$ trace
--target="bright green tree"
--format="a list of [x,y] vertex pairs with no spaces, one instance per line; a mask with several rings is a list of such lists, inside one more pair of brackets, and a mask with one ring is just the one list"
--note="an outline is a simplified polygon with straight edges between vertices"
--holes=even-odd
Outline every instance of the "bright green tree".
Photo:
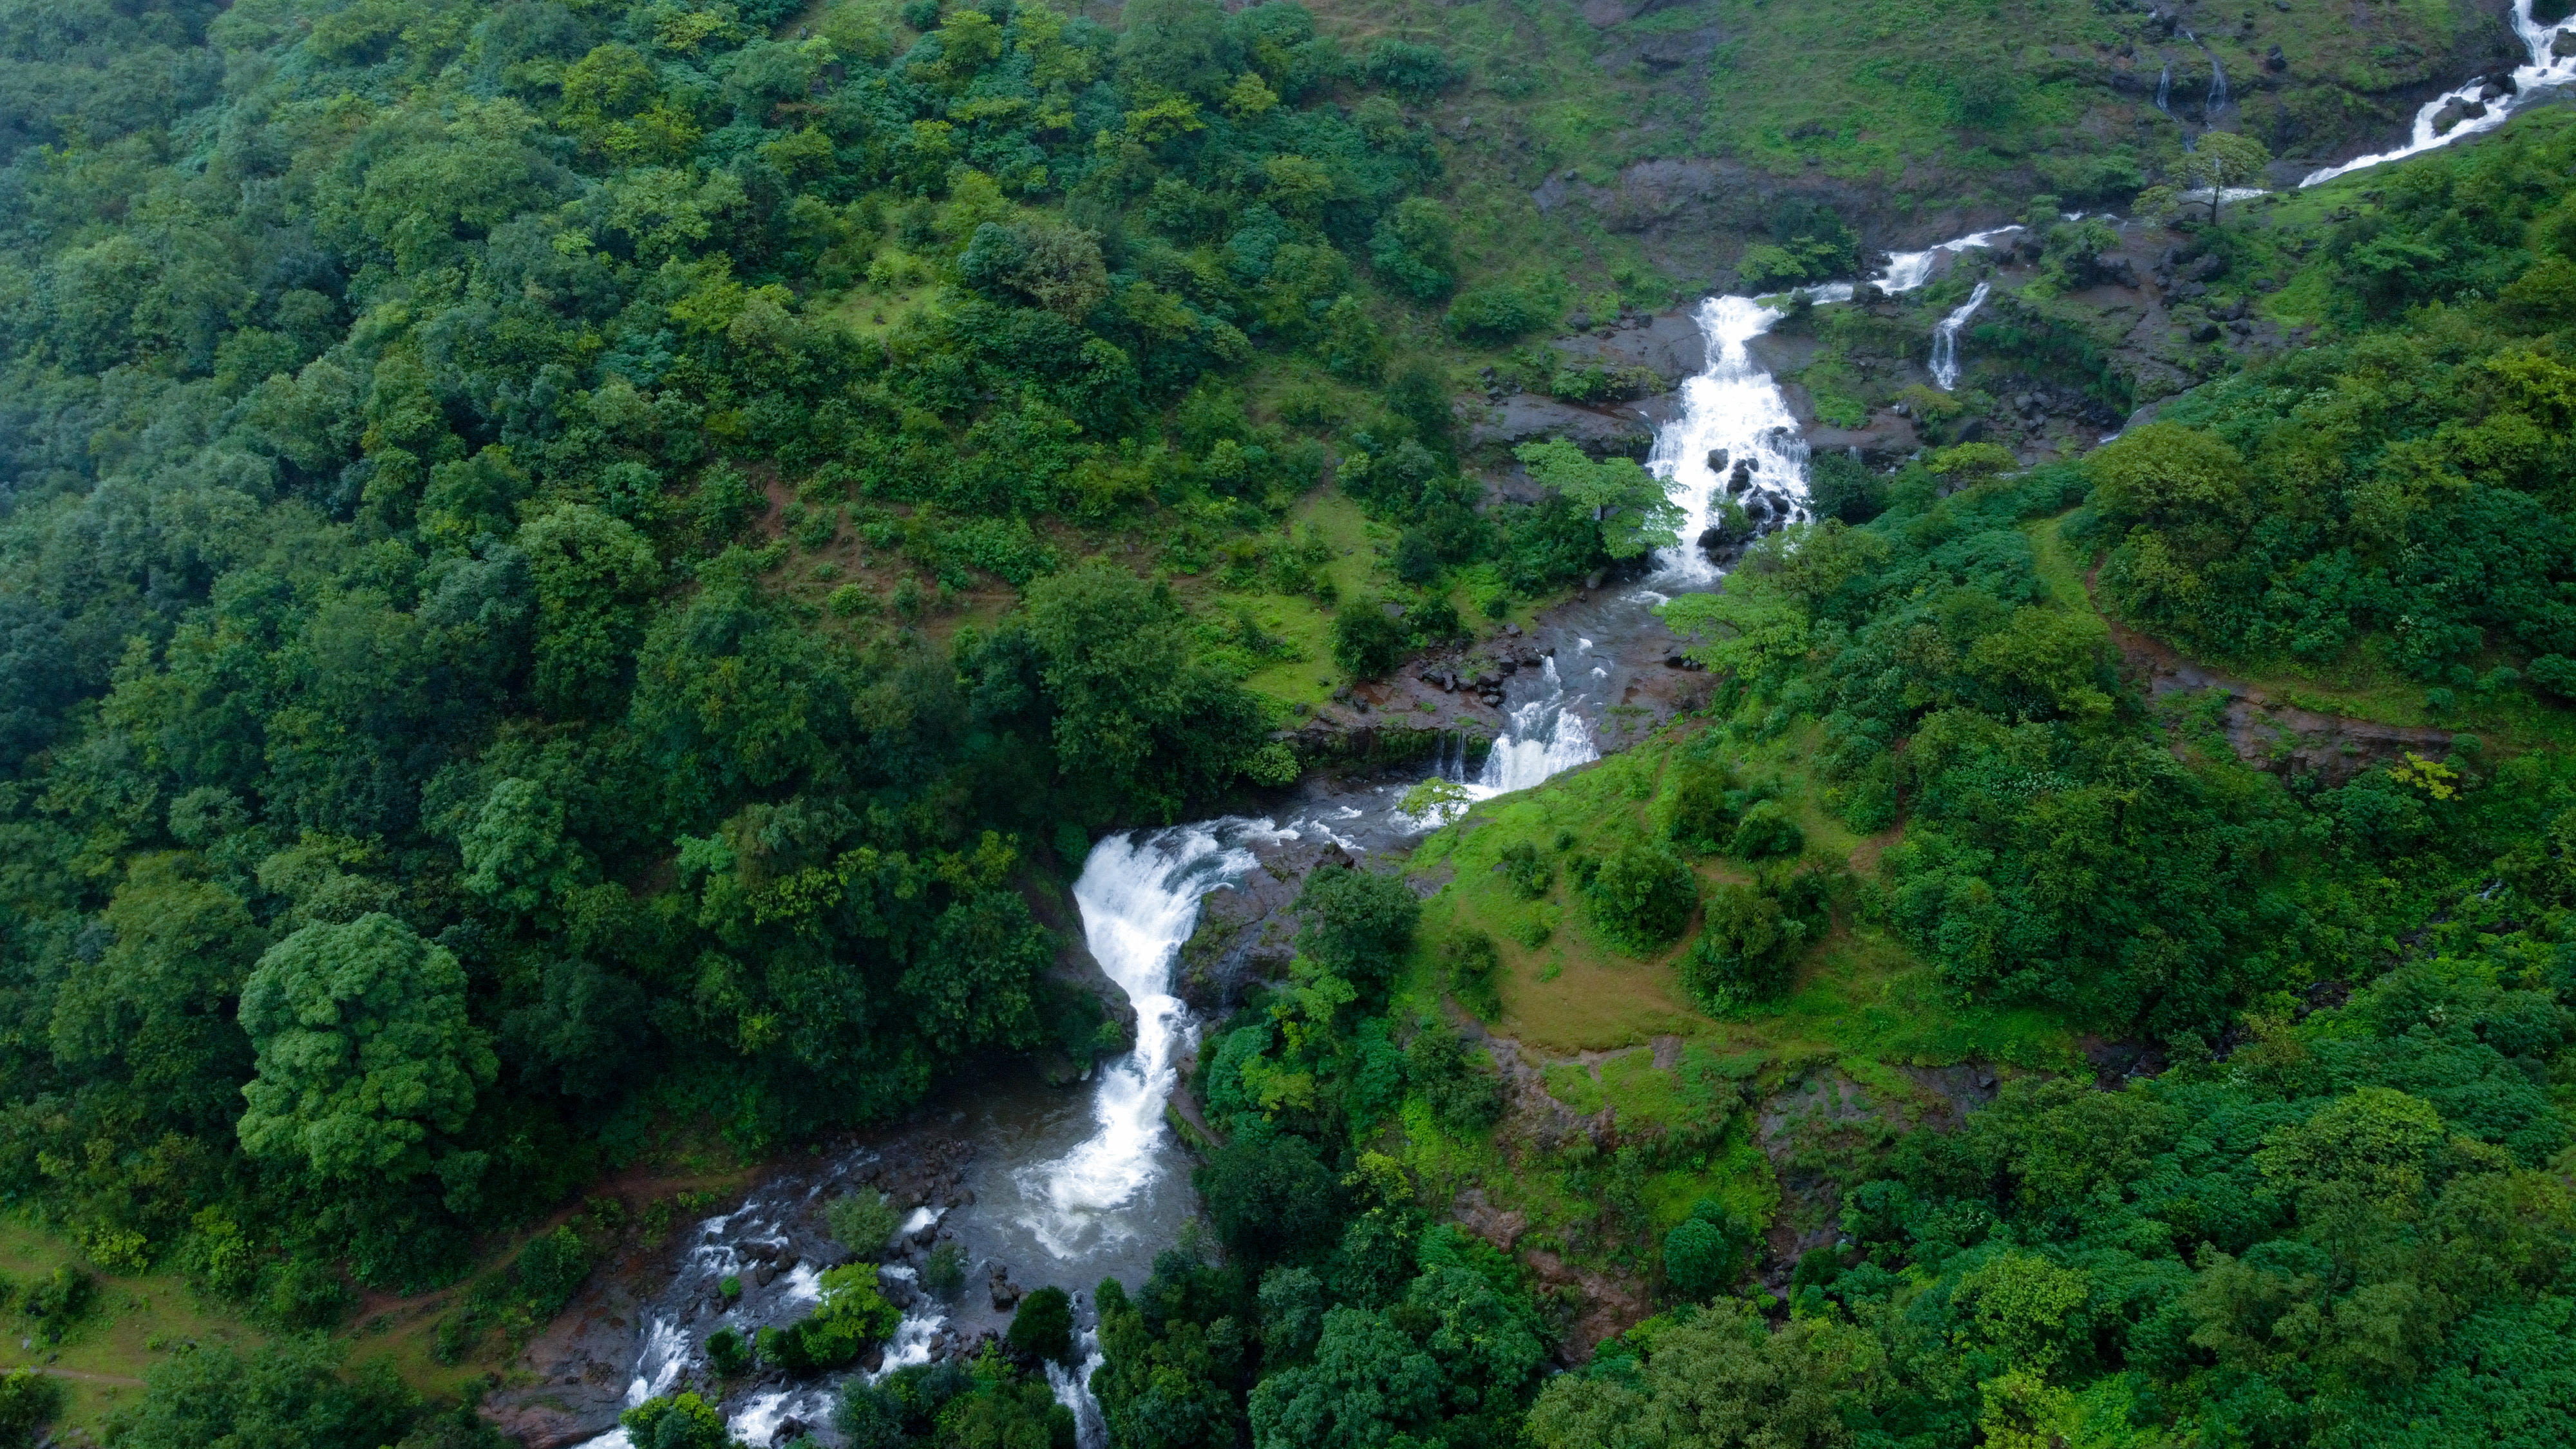
[[1519,446],[1514,452],[1535,481],[1594,513],[1605,551],[1614,559],[1632,558],[1677,542],[1684,511],[1669,497],[1665,483],[1649,474],[1632,459],[1616,457],[1595,462],[1565,438],[1552,438]]
[[380,911],[346,923],[309,925],[263,954],[242,992],[240,1018],[256,1052],[256,1077],[242,1091],[249,1104],[237,1127],[249,1154],[308,1166],[324,1176],[352,1180],[411,1177],[428,1170],[430,1134],[458,1132],[472,1113],[476,1091],[496,1080],[497,1064],[484,1035],[467,1017],[467,978],[452,955]]

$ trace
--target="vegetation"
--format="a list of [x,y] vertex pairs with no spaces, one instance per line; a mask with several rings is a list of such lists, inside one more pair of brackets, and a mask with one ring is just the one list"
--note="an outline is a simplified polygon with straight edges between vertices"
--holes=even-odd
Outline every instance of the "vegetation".
[[[1753,543],[1723,589],[1670,604],[1710,702],[1640,747],[1524,800],[1408,796],[1433,831],[1412,860],[1315,869],[1296,896],[1295,960],[1204,1037],[1205,1231],[1098,1296],[1101,1402],[1118,1445],[2541,1443],[2563,1417],[2569,1313],[2569,731],[2576,126],[2554,114],[2327,193],[2223,211],[2226,190],[2396,123],[2416,89],[2485,68],[2493,17],[2446,0],[2327,18],[2300,0],[2177,24],[2134,6],[1450,5],[1135,0],[1119,10],[887,0],[142,0],[10,9],[0,150],[0,1194],[11,1211],[0,1442],[474,1449],[494,1432],[441,1397],[492,1385],[594,1274],[668,1231],[583,1188],[700,1134],[744,1160],[899,1115],[1000,1055],[1116,1049],[1098,1004],[1053,979],[1062,880],[1101,831],[1212,814],[1299,777],[1297,719],[1333,694],[1678,544],[1681,513],[1622,443],[1492,432],[1475,390],[1605,410],[1665,383],[1578,336],[1719,279],[1766,290],[1856,275],[1890,216],[2021,215],[2033,283],[1992,297],[1969,347],[2149,422],[2079,461],[2031,467],[1981,429],[1983,395],[1908,387],[1893,367],[1974,281],[1961,270],[1902,303],[1794,309],[1806,394],[1837,424],[1902,401],[1927,450],[1896,467],[1818,456],[1814,524]],[[1045,1367],[1078,1356],[1074,1299],[1041,1289],[981,1356],[844,1383],[833,1427],[855,1445],[1071,1446]],[[2173,263],[2309,345],[2240,367],[2219,349],[2124,371],[2113,324],[2067,299],[2121,274],[2108,206],[2170,219]],[[717,1380],[845,1370],[899,1321],[875,1275],[906,1206],[870,1193],[824,1209],[845,1248],[804,1319],[705,1339]],[[2209,695],[2143,696],[2121,673],[2126,629],[2413,734],[2315,773],[2274,772]],[[710,1382],[629,1409],[637,1446],[717,1449],[730,1439]],[[2088,1087],[2079,1033],[2163,1068]],[[2002,1079],[1952,1099],[1909,1073],[1965,1063]],[[954,1297],[969,1265],[941,1243],[919,1282]],[[2213,130],[2201,73],[2246,82]],[[1802,1127],[1779,1104],[1812,1087],[1838,1105]],[[2182,121],[2146,100],[2171,62]]]

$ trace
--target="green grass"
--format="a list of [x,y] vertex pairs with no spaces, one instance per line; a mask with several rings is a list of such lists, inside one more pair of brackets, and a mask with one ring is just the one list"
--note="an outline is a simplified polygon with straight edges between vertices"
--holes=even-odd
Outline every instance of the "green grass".
[[66,1238],[19,1222],[0,1223],[0,1274],[20,1286],[68,1265],[93,1273],[97,1286],[92,1305],[55,1346],[36,1334],[37,1325],[13,1308],[0,1314],[0,1372],[31,1365],[61,1379],[67,1392],[64,1410],[54,1425],[58,1436],[69,1429],[94,1435],[104,1417],[139,1400],[143,1376],[155,1365],[186,1344],[227,1344],[248,1349],[267,1336],[230,1316],[203,1305],[177,1274],[106,1274],[91,1266]]

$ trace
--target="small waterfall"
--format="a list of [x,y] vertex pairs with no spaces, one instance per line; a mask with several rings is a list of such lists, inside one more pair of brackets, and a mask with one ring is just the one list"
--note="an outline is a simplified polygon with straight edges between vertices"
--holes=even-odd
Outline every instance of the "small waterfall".
[[2213,118],[2231,103],[2227,77],[2215,53],[2204,46],[2204,51],[2208,56],[2212,70],[2212,81],[2204,112],[2205,118]]
[[2159,112],[2169,117],[2172,115],[2170,102],[2172,75],[2171,63],[2168,59],[2162,67],[2154,98],[2154,105]]
[[2017,223],[1967,235],[1922,251],[1891,254],[1886,269],[1871,278],[1872,284],[1882,292],[1893,295],[1915,290],[1930,279],[1936,263],[1941,256],[1966,250],[1991,248],[1998,238],[2024,229]]
[[[2301,187],[2315,186],[2362,169],[2411,156],[2499,126],[2539,91],[2576,82],[2576,56],[2560,57],[2553,53],[2557,37],[2576,30],[2576,13],[2544,26],[2533,18],[2532,0],[2515,0],[2511,19],[2514,30],[2526,47],[2530,60],[2510,73],[2509,89],[2491,84],[2483,76],[2423,104],[2415,115],[2408,141],[2398,148],[2314,171],[2301,181]],[[2443,113],[2459,107],[2459,119],[2447,130],[2437,129]]]
[[1548,693],[1512,709],[1506,733],[1496,740],[1470,793],[1479,799],[1533,787],[1554,775],[1601,757],[1584,718],[1568,708],[1567,692],[1554,656],[1544,660],[1543,673]]
[[1963,370],[1958,360],[1958,338],[1965,325],[1988,297],[1992,283],[1980,280],[1967,301],[1947,315],[1935,328],[1930,367],[1936,384],[1944,391],[1954,390]]

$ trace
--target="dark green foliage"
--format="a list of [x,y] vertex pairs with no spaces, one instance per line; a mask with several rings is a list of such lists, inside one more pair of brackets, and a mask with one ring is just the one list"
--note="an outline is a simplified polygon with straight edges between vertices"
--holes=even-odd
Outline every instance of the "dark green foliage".
[[901,1222],[901,1216],[885,1193],[864,1190],[834,1199],[825,1209],[825,1217],[836,1240],[862,1260],[872,1261],[885,1255]]
[[1713,1200],[1701,1200],[1686,1219],[1665,1234],[1662,1253],[1664,1273],[1669,1284],[1686,1298],[1705,1299],[1725,1290],[1739,1276],[1749,1235],[1723,1206]]
[[1698,902],[1698,884],[1687,864],[1656,843],[1632,839],[1620,845],[1601,861],[1586,887],[1593,915],[1605,936],[1625,950],[1642,954],[1678,939]]
[[1462,290],[1452,303],[1445,320],[1447,328],[1464,339],[1490,344],[1510,343],[1553,324],[1555,309],[1523,287],[1509,284],[1496,284]]
[[1499,866],[1514,894],[1524,900],[1537,900],[1546,896],[1553,887],[1555,863],[1545,857],[1531,843],[1521,842],[1506,848]]
[[955,1296],[964,1286],[967,1266],[963,1248],[952,1242],[942,1242],[933,1247],[921,1270],[921,1282],[926,1291],[943,1298]]
[[1321,1249],[1330,1239],[1337,1217],[1337,1183],[1304,1139],[1291,1135],[1246,1135],[1213,1153],[1193,1176],[1213,1226],[1229,1251],[1254,1264],[1300,1258]]
[[1403,626],[1374,601],[1359,600],[1346,603],[1335,616],[1332,633],[1332,650],[1335,663],[1360,679],[1376,679],[1391,673],[1402,662],[1408,645],[1407,634]]
[[589,1275],[593,1262],[590,1250],[579,1234],[567,1225],[532,1240],[522,1251],[512,1271],[539,1320],[552,1318],[573,1298]]
[[[1240,1440],[1244,1415],[1241,1394],[1254,1367],[1256,1310],[1243,1301],[1239,1282],[1183,1249],[1158,1255],[1151,1278],[1131,1296],[1114,1278],[1103,1281],[1096,1296],[1104,1363],[1091,1380],[1115,1443],[1154,1449],[1232,1449]],[[1313,1273],[1298,1268],[1291,1270],[1313,1284]]]
[[1859,459],[1847,453],[1827,452],[1815,455],[1810,462],[1808,491],[1816,517],[1833,518],[1848,524],[1863,524],[1885,509],[1884,482]]
[[[1737,787],[1732,772],[1718,761],[1687,756],[1676,764],[1666,795],[1670,807],[1669,832],[1673,840],[1687,850],[1704,854],[1727,848],[1737,832],[1739,816]],[[1541,892],[1531,891],[1527,897],[1534,898]]]
[[1679,966],[1682,982],[1704,1009],[1717,1016],[1777,997],[1787,985],[1795,965],[1829,925],[1829,905],[1821,873],[1801,871],[1785,876],[1767,876],[1753,884],[1722,883],[1709,890],[1703,902],[1703,931]]
[[1728,840],[1727,852],[1744,860],[1757,861],[1798,854],[1805,846],[1804,832],[1786,808],[1777,802],[1765,801],[1753,805],[1744,812]]
[[1344,866],[1327,866],[1310,872],[1295,905],[1302,922],[1297,941],[1300,951],[1320,967],[1368,991],[1384,986],[1409,948],[1420,913],[1420,900],[1401,877]]
[[338,1354],[319,1338],[298,1338],[267,1346],[247,1355],[223,1347],[186,1347],[149,1370],[142,1402],[119,1414],[115,1442],[137,1449],[198,1449],[222,1443],[273,1445],[283,1449],[339,1449],[343,1446],[391,1444],[402,1436],[414,1413],[413,1396],[378,1365],[350,1380],[338,1372]]
[[752,1347],[734,1327],[725,1326],[706,1337],[704,1348],[710,1368],[721,1378],[737,1377],[752,1367],[754,1357]]
[[1406,1075],[1415,1088],[1425,1096],[1443,1126],[1455,1132],[1474,1133],[1492,1125],[1504,1107],[1500,1081],[1482,1052],[1470,1053],[1457,1033],[1442,1022],[1426,1023],[1405,1046]]
[[1495,977],[1500,959],[1492,938],[1483,932],[1469,931],[1456,934],[1441,942],[1439,954],[1450,994],[1473,1016],[1488,1022],[1501,1015]]
[[60,1411],[65,1395],[61,1381],[23,1366],[0,1377],[0,1445],[10,1449],[23,1449],[36,1443],[44,1427]]
[[1074,1345],[1072,1316],[1069,1296],[1062,1288],[1050,1287],[1039,1288],[1020,1301],[1004,1338],[1011,1351],[1028,1359],[1070,1361]]
[[1440,91],[1456,83],[1464,73],[1439,49],[1419,43],[1388,39],[1376,43],[1361,66],[1361,73],[1368,79],[1419,103],[1429,101]]

